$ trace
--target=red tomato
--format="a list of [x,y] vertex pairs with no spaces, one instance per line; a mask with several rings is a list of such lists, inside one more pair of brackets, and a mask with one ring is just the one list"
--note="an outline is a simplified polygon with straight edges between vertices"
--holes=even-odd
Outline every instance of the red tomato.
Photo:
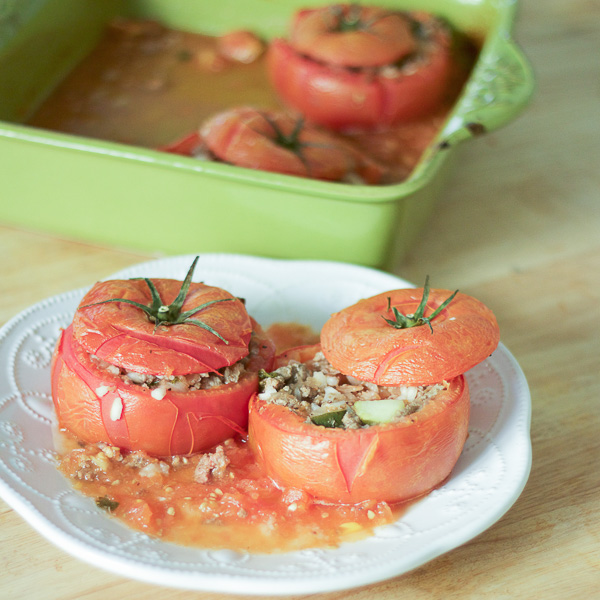
[[[479,301],[465,294],[457,293],[453,300],[431,321],[431,328],[426,324],[398,330],[387,323],[384,318],[394,319],[392,310],[388,308],[388,302],[404,315],[414,314],[423,297],[423,288],[394,290],[361,301],[333,315],[325,324],[321,333],[321,341],[325,356],[333,366],[345,374],[381,385],[419,385],[432,384],[451,379],[475,366],[492,353],[499,343],[499,328],[492,311]],[[426,318],[453,294],[451,290],[435,289],[430,291],[424,314]]]
[[161,400],[153,398],[149,389],[122,381],[120,377],[100,368],[91,360],[87,351],[73,340],[73,327],[66,328],[57,344],[52,367],[52,393],[59,424],[84,442],[93,443],[101,441],[129,450],[142,450],[153,456],[189,454],[205,450],[231,436],[245,431],[247,425],[249,397],[257,390],[259,368],[270,369],[273,357],[273,345],[255,322],[254,331],[257,338],[259,353],[251,357],[244,373],[237,383],[231,383],[204,390],[181,392],[168,391]]
[[[226,342],[209,331],[191,324],[184,324],[156,327],[141,309],[135,306],[121,302],[95,304],[116,298],[122,298],[148,305],[151,301],[151,294],[145,279],[131,280],[110,280],[95,284],[82,300],[73,320],[73,338],[89,352],[108,362],[132,371],[157,375],[179,375],[212,371],[232,364],[246,356],[253,327],[251,320],[242,302],[224,290],[194,282],[190,286],[181,311],[186,311],[215,300],[228,300],[210,305],[194,316],[218,332]],[[152,279],[164,303],[171,303],[177,295],[181,286],[181,281],[169,279]]]
[[349,142],[312,125],[303,124],[288,114],[258,110],[247,107],[238,107],[218,114],[206,121],[200,129],[201,137],[212,154],[222,161],[243,167],[318,179],[338,181],[357,175],[370,184],[379,183],[384,173],[383,167],[362,153]]
[[[254,452],[272,478],[281,486],[299,488],[320,499],[338,503],[355,503],[367,500],[385,501],[391,503],[409,500],[425,494],[440,484],[448,477],[460,454],[466,439],[470,406],[468,387],[463,375],[449,381],[449,388],[428,403],[419,411],[405,417],[396,423],[347,430],[314,425],[286,407],[261,401],[256,394],[250,401],[249,441]],[[319,350],[319,345],[286,352],[287,358],[306,360]]]
[[[436,18],[422,13],[392,13],[384,10],[379,18],[365,18],[371,25],[358,31],[337,27],[332,15],[332,7],[299,12],[294,22],[289,42],[279,38],[272,42],[268,54],[268,67],[272,84],[284,102],[306,116],[308,120],[333,129],[344,130],[378,128],[423,117],[433,112],[444,103],[454,70],[450,33]],[[398,30],[396,43],[390,44],[389,30]],[[322,25],[323,19],[327,19],[327,27]],[[385,26],[385,35],[379,30]],[[358,49],[349,51],[349,45]]]
[[[62,333],[54,353],[52,369],[52,393],[59,424],[84,442],[93,443],[102,441],[129,450],[141,450],[156,456],[193,453],[207,449],[246,428],[248,399],[258,386],[258,371],[271,365],[275,347],[247,312],[242,302],[224,290],[191,281],[195,260],[184,282],[168,279],[151,279],[113,280],[97,283],[83,298],[75,314],[72,325]],[[158,395],[149,388],[123,379],[120,370],[137,373],[137,377],[166,377],[215,372],[246,357],[247,363],[238,381],[199,390],[174,391],[163,387]],[[171,324],[156,324],[151,318],[165,323],[170,320]]]

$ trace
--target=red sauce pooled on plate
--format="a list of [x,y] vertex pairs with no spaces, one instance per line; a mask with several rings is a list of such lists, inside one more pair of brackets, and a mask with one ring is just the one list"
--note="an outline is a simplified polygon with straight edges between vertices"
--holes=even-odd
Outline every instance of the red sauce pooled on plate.
[[[395,521],[404,507],[392,507],[384,502],[370,501],[355,505],[335,505],[321,504],[301,489],[279,489],[255,460],[245,437],[237,437],[220,444],[209,453],[156,459],[142,452],[127,453],[108,445],[82,444],[67,435],[62,435],[60,471],[72,480],[74,487],[87,496],[94,497],[98,506],[136,530],[167,541],[188,546],[258,552],[292,551],[304,548],[334,547],[345,541],[351,541],[372,535],[374,527]],[[312,343],[317,336],[310,328],[297,324],[275,324],[268,330],[273,336],[279,350],[302,343]]]
[[[373,527],[393,521],[398,515],[384,502],[367,502],[357,505],[321,505],[300,489],[278,489],[256,462],[244,438],[229,439],[211,454],[155,459],[141,453],[120,454],[117,449],[108,446],[102,451],[96,444],[70,450],[61,460],[60,470],[74,481],[74,487],[86,495],[96,498],[96,504],[133,528],[166,541],[191,546],[259,552],[287,551],[316,547],[335,547],[343,541],[355,540],[372,534]],[[215,455],[225,455],[228,465],[221,471],[209,473],[205,483],[198,483],[196,473],[203,470],[202,462]]]

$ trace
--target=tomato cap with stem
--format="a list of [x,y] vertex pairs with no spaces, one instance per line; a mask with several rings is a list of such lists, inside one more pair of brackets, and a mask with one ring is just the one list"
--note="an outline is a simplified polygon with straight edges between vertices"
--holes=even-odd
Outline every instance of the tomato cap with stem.
[[130,304],[144,311],[155,325],[154,332],[161,325],[171,326],[170,325],[190,323],[198,326],[208,331],[220,339],[226,344],[230,343],[212,327],[201,321],[190,317],[211,305],[221,302],[235,300],[231,298],[219,299],[203,303],[195,308],[182,313],[181,310],[188,292],[194,271],[200,257],[196,256],[183,281],[178,295],[171,304],[165,304],[152,280],[145,278],[132,278],[136,280],[144,280],[148,286],[151,294],[152,303],[147,305],[125,298],[114,298],[82,306],[81,308],[114,302],[122,302]]
[[427,324],[433,334],[431,322],[454,298],[458,292],[458,289],[439,306],[433,312],[429,317],[425,317],[424,313],[429,295],[430,290],[429,283],[429,276],[427,276],[423,290],[421,302],[413,314],[403,314],[395,307],[391,307],[391,297],[388,297],[388,301],[387,310],[393,312],[395,318],[393,320],[387,318],[382,315],[382,318],[391,326],[398,329],[402,329],[419,326]]

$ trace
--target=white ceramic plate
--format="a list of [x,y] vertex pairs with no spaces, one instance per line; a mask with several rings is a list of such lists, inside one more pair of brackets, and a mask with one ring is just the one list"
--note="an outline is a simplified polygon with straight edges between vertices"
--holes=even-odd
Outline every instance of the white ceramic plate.
[[[0,330],[0,496],[44,536],[64,550],[89,563],[127,577],[172,587],[253,595],[318,593],[365,585],[405,573],[470,540],[497,521],[511,507],[523,489],[530,470],[530,396],[527,383],[517,362],[502,344],[492,356],[467,374],[473,400],[470,433],[465,449],[448,482],[415,505],[395,523],[378,529],[373,537],[332,550],[316,549],[271,555],[192,549],[165,543],[129,529],[94,506],[93,500],[78,494],[55,468],[52,432],[53,415],[49,371],[52,350],[60,328],[68,325],[84,290],[77,290],[42,301],[14,318]],[[360,298],[411,284],[386,273],[346,264],[315,261],[282,261],[235,255],[202,255],[194,279],[223,287],[247,300],[248,311],[264,326],[276,321],[300,321],[319,328],[332,312],[355,302]],[[140,264],[115,275],[119,277],[149,276],[183,278],[194,256],[181,256]]]

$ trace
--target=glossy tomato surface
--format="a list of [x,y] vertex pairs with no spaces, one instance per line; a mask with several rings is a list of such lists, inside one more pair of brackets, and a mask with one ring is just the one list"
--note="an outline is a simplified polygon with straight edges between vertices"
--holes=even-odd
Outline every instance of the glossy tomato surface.
[[244,373],[236,383],[229,383],[208,389],[183,392],[168,391],[162,400],[153,398],[149,389],[122,380],[120,376],[112,374],[92,361],[87,350],[75,341],[72,326],[63,331],[57,345],[52,364],[52,394],[60,428],[65,428],[81,440],[90,443],[105,442],[127,450],[142,450],[153,456],[167,456],[177,454],[189,454],[205,450],[233,435],[244,432],[247,426],[249,397],[257,390],[259,369],[271,367],[274,350],[272,343],[257,324],[253,323],[259,353],[250,357]]
[[[405,417],[396,423],[347,430],[314,425],[286,407],[261,401],[256,394],[250,402],[249,441],[256,455],[272,478],[281,486],[299,488],[322,500],[337,503],[355,503],[368,500],[385,501],[391,503],[406,501],[423,495],[442,483],[450,474],[463,448],[467,435],[470,406],[468,386],[462,375],[449,382],[449,387],[428,403],[419,411]],[[308,359],[318,350],[319,346],[287,352],[287,358]]]
[[[385,319],[393,319],[394,315],[388,305],[405,315],[414,314],[421,301],[423,288],[389,291],[361,301],[331,316],[322,329],[321,340],[324,354],[335,368],[359,379],[383,385],[418,385],[433,384],[456,377],[481,362],[491,354],[499,343],[499,328],[494,315],[490,309],[473,297],[460,293],[431,321],[431,328],[426,324],[399,330],[387,323]],[[432,289],[429,294],[424,315],[430,315],[454,292],[450,290]]]
[[[187,311],[216,300],[227,300],[212,304],[196,313],[194,317],[214,329],[226,342],[211,332],[196,325],[184,324],[156,327],[139,307],[122,302],[105,302],[110,299],[123,298],[146,305],[151,305],[151,294],[147,283],[142,279],[104,281],[95,284],[83,298],[75,314],[73,322],[73,338],[89,352],[110,363],[132,371],[154,375],[179,375],[212,371],[232,364],[246,356],[252,331],[251,319],[241,301],[222,289],[194,282],[190,286],[181,311]],[[167,279],[152,279],[165,305],[170,304],[176,297],[181,287],[182,281]]]
[[[398,57],[388,62],[364,59],[371,51],[379,57],[381,50],[365,45],[365,35],[357,39],[357,32],[343,33],[320,32],[310,37],[314,49],[327,48],[327,54],[316,57],[298,42],[293,30],[289,40],[276,38],[271,44],[267,55],[269,76],[276,91],[284,102],[304,115],[310,121],[336,130],[372,129],[409,121],[429,115],[444,104],[454,74],[455,64],[450,31],[429,16],[410,16],[411,22],[424,21],[426,34],[408,39],[398,50]],[[358,64],[349,64],[343,57],[351,54],[347,47],[355,42],[361,50],[352,53],[362,57]],[[306,30],[307,11],[303,11],[296,19],[293,27],[303,26]],[[384,36],[379,47],[384,49],[392,47]],[[377,40],[379,33],[375,32],[370,37]],[[337,52],[339,60],[331,58]]]

